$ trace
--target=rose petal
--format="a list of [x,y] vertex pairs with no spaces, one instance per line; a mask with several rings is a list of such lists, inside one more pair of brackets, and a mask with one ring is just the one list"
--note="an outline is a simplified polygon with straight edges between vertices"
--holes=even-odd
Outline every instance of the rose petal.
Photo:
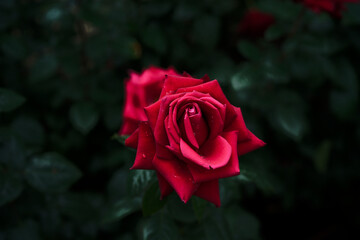
[[218,180],[214,180],[212,181],[204,182],[200,184],[199,189],[198,187],[197,191],[193,194],[208,201],[214,204],[215,204],[216,207],[220,207],[221,204],[219,190],[219,184]]
[[173,188],[170,185],[165,179],[165,178],[160,175],[162,174],[157,173],[158,183],[159,181],[159,186],[161,194],[160,200],[161,198],[161,200],[165,197],[173,192]]
[[249,132],[245,124],[240,108],[234,107],[235,110],[237,115],[236,119],[224,129],[225,133],[227,131],[238,131],[238,141],[242,141],[249,140],[250,136],[249,137]]
[[143,109],[147,104],[146,98],[146,93],[143,86],[132,82],[133,81],[126,81],[125,84],[125,90],[126,88],[125,95],[125,106],[123,111],[123,115],[125,118],[129,118],[135,120],[141,121],[145,121],[146,117],[145,113]]
[[233,132],[229,132],[223,133],[223,136],[230,145],[231,145],[232,151],[230,159],[226,166],[220,168],[208,170],[194,164],[188,164],[188,168],[190,171],[192,175],[195,182],[201,182],[208,181],[234,176],[239,174],[240,172],[238,159],[237,146],[237,133],[238,132],[234,131]]
[[153,164],[156,169],[164,178],[178,194],[182,201],[187,202],[198,187],[200,185],[193,183],[192,177],[185,164],[177,159],[176,158],[162,159],[155,156],[153,162]]
[[247,153],[257,149],[266,145],[266,143],[265,143],[248,130],[248,132],[249,140],[243,141],[238,143],[237,149],[238,153],[239,156],[243,155]]
[[155,144],[154,139],[152,135],[151,130],[148,123],[146,122],[141,122],[139,128],[139,138],[136,157],[133,165],[130,169],[153,169],[152,161],[154,157],[155,153]]
[[[187,110],[184,115],[184,117],[183,121],[180,122],[184,123],[179,125],[181,125],[182,133],[186,133],[181,135],[183,136],[182,137],[188,140],[191,145],[197,149],[199,149],[199,145],[195,137],[193,129],[191,125],[190,119],[188,115],[188,114]],[[181,139],[180,140],[181,142]]]
[[129,118],[124,118],[124,121],[122,126],[118,133],[120,135],[127,135],[131,134],[138,128],[139,122],[138,120],[128,119]]
[[216,169],[222,167],[228,163],[231,155],[232,149],[231,151],[231,146],[222,136],[217,136],[217,137],[204,143],[200,149],[199,148],[199,153],[195,152],[186,142],[180,139],[180,146],[181,152],[185,158],[198,165],[206,169]]
[[235,119],[237,115],[236,115],[235,111],[230,103],[227,99],[222,90],[217,80],[214,80],[209,82],[202,84],[190,87],[184,87],[177,90],[176,93],[188,92],[197,91],[203,93],[208,93],[214,98],[221,103],[226,105],[226,114],[225,125],[231,123],[233,119]]
[[146,116],[151,128],[154,130],[156,123],[160,108],[161,102],[162,101],[158,101],[144,108]]
[[160,99],[165,96],[170,94],[174,94],[175,93],[177,89],[186,87],[195,86],[203,83],[203,80],[189,77],[183,77],[171,75],[168,75],[165,80],[164,85],[162,91],[160,95]]
[[138,145],[138,138],[139,128],[137,128],[125,141],[125,146],[130,147],[136,149]]

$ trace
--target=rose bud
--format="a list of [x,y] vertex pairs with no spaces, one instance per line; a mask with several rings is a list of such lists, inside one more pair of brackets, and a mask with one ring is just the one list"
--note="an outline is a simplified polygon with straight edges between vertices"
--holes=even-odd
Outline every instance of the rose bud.
[[303,4],[307,7],[315,12],[319,13],[324,11],[327,12],[335,17],[339,18],[342,16],[342,12],[346,9],[345,7],[345,3],[355,2],[359,2],[359,0],[302,0]]
[[245,37],[254,38],[263,37],[264,33],[275,21],[274,17],[271,15],[260,11],[256,9],[249,9],[245,14],[243,18],[239,24],[237,29],[238,33]]
[[148,106],[158,100],[164,83],[165,75],[178,75],[176,71],[172,68],[164,69],[152,66],[145,70],[140,74],[138,74],[132,71],[130,73],[130,78],[125,81],[125,100],[123,114],[123,124],[119,131],[119,135],[129,135],[134,132],[137,128],[140,121],[146,121],[147,119],[144,111],[144,107]]

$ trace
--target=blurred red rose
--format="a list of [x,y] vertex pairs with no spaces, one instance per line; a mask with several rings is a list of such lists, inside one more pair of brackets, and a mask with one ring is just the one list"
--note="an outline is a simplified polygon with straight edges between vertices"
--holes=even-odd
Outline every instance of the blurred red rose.
[[168,75],[165,80],[159,100],[153,104],[145,108],[147,119],[141,122],[139,128],[124,142],[127,146],[137,148],[137,153],[132,169],[154,169],[157,173],[162,198],[175,190],[185,204],[193,194],[220,206],[220,201],[218,181],[221,178],[231,177],[240,173],[238,157],[265,145],[265,143],[259,139],[246,128],[240,109],[230,104],[223,92],[217,80],[209,81],[207,77],[200,79]]
[[358,2],[360,1],[358,0],[302,0],[303,4],[307,7],[316,12],[320,12],[324,11],[327,12],[336,17],[340,17],[342,16],[342,12],[346,9],[345,7],[345,3]]
[[123,124],[119,132],[120,135],[129,135],[133,133],[138,127],[139,121],[143,121],[147,120],[144,110],[144,106],[145,107],[157,101],[160,95],[164,80],[166,74],[173,75],[177,75],[177,72],[173,68],[163,69],[156,67],[152,66],[145,70],[140,74],[134,72],[130,72],[130,78],[125,81],[125,101],[123,113]]
[[238,32],[242,35],[253,38],[262,37],[269,26],[271,26],[275,21],[274,17],[271,15],[260,11],[256,9],[249,9],[246,13],[241,21],[238,26]]

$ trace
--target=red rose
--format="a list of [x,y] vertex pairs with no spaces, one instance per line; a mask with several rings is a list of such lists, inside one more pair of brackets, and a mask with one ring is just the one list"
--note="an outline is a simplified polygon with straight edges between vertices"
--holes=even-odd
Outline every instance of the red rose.
[[168,75],[165,80],[159,100],[153,104],[145,108],[147,119],[141,122],[139,128],[124,142],[128,146],[137,148],[136,159],[131,169],[154,169],[157,173],[162,198],[175,190],[181,199],[186,203],[193,194],[220,206],[220,201],[218,181],[221,178],[231,177],[240,173],[238,157],[265,145],[265,143],[259,139],[246,128],[240,109],[231,105],[223,93],[217,80],[208,81],[208,78],[199,79]]
[[261,37],[262,37],[267,28],[272,25],[275,21],[274,17],[266,13],[261,12],[255,9],[250,9],[244,16],[238,26],[238,32],[243,35],[246,36],[254,38]]
[[343,10],[345,10],[345,3],[352,2],[357,2],[360,0],[303,0],[303,4],[307,7],[316,12],[320,12],[325,11],[331,14],[336,17],[341,17]]
[[147,120],[144,110],[144,106],[145,107],[155,102],[159,98],[165,77],[166,74],[173,75],[177,75],[176,71],[172,68],[166,69],[168,70],[155,67],[150,67],[144,71],[140,74],[133,72],[130,73],[130,79],[125,81],[125,89],[126,95],[123,113],[123,117],[124,121],[122,126],[119,132],[120,135],[128,135],[134,132],[138,128],[139,121],[143,121]]

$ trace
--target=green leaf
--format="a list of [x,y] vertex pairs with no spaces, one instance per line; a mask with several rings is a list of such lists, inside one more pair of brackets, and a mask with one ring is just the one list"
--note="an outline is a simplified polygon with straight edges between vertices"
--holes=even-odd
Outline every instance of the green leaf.
[[277,39],[283,36],[287,33],[288,29],[287,27],[286,27],[282,24],[277,24],[277,23],[272,25],[266,30],[264,38],[268,41],[272,41]]
[[12,136],[8,138],[3,140],[2,141],[2,145],[0,145],[0,163],[1,163],[5,164],[8,168],[17,169],[22,171],[24,169],[25,165],[26,153],[24,148],[23,147],[15,137]]
[[129,179],[128,184],[129,182],[128,190],[131,194],[132,195],[139,195],[143,194],[144,190],[155,178],[155,174],[154,171],[144,170],[132,170],[129,175]]
[[142,204],[142,209],[144,216],[149,216],[155,213],[164,207],[165,203],[166,203],[166,199],[160,200],[161,195],[160,192],[159,186],[157,182],[153,182],[147,189],[143,197]]
[[237,47],[239,52],[245,57],[251,60],[253,60],[255,61],[259,59],[261,55],[260,51],[255,44],[251,43],[252,42],[245,40],[241,40],[243,41],[238,42]]
[[141,206],[141,202],[140,198],[135,198],[131,199],[124,199],[117,202],[111,206],[110,207],[103,216],[102,221],[105,225],[106,224],[113,222],[122,220],[122,219],[131,214],[139,210]]
[[11,125],[11,127],[16,134],[18,136],[19,136],[23,143],[27,145],[34,146],[39,146],[43,144],[45,138],[44,134],[44,130],[43,128],[37,120],[33,118],[25,116],[21,116],[17,118],[16,118]]
[[2,172],[5,171],[0,168],[0,206],[1,206],[17,198],[21,193],[23,188],[22,181],[17,177],[12,174]]
[[167,197],[168,199],[167,208],[169,212],[174,219],[178,221],[189,223],[195,222],[196,220],[191,204],[189,203],[186,204],[180,200],[180,199],[176,194],[173,194]]
[[175,224],[174,223],[170,218],[164,215],[159,214],[149,219],[145,222],[142,232],[142,239],[145,240],[174,240],[178,239],[179,234]]
[[10,36],[6,36],[2,41],[1,46],[3,52],[9,57],[14,59],[19,60],[25,57],[26,51],[25,47],[23,43],[19,37]]
[[2,88],[0,88],[0,112],[8,112],[13,110],[19,107],[20,106],[25,102],[25,98],[18,94],[10,90]]
[[315,168],[321,173],[325,173],[327,169],[332,145],[330,141],[328,140],[324,140],[317,149],[316,154],[315,152],[314,160]]
[[200,15],[202,16],[195,21],[192,33],[193,37],[197,44],[198,44],[202,47],[204,47],[210,49],[215,47],[218,41],[219,37],[220,26],[220,22],[218,18],[214,16],[208,15]]
[[225,216],[230,226],[231,231],[233,236],[233,239],[261,239],[260,236],[260,224],[258,220],[255,216],[248,212],[242,209],[241,209],[237,206],[232,206],[231,208],[227,208]]
[[81,102],[83,103],[78,103],[73,105],[70,109],[69,115],[71,123],[73,124],[74,128],[81,132],[81,133],[86,134],[91,131],[91,130],[96,124],[99,118],[99,115],[94,106],[90,103],[86,102]]
[[216,210],[217,211],[213,211],[213,215],[205,219],[202,224],[205,235],[207,240],[216,240],[220,239],[225,240],[231,240],[232,238],[230,230],[226,220],[223,215],[220,211]]
[[282,132],[291,138],[295,140],[300,140],[302,137],[305,131],[307,126],[304,113],[300,110],[293,107],[283,107],[277,109],[274,114],[274,120],[277,125]]
[[167,48],[167,40],[165,36],[162,28],[161,28],[157,25],[150,25],[144,30],[143,35],[143,39],[145,44],[160,54],[164,54],[166,52]]
[[193,209],[193,210],[198,221],[201,222],[204,217],[205,216],[208,205],[208,202],[205,200],[195,196],[196,197],[192,197],[191,201]]
[[57,60],[55,56],[53,55],[48,54],[38,59],[32,67],[30,71],[30,79],[29,77],[30,82],[34,83],[45,80],[51,77],[55,72],[57,68]]
[[41,240],[39,230],[39,228],[38,223],[32,220],[27,220],[25,221],[21,221],[19,225],[11,230],[9,233],[9,237],[6,239],[13,240],[24,240],[22,239],[31,240]]
[[46,153],[44,154],[33,158],[30,163],[26,170],[26,178],[29,184],[39,191],[53,193],[61,192],[65,191],[75,182],[81,177],[81,172],[74,164],[70,162],[62,156],[56,153]]

